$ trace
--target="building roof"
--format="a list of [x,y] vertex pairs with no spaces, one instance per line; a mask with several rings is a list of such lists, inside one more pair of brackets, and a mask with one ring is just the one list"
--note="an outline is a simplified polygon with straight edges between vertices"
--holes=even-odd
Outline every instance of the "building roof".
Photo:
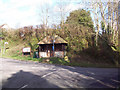
[[[47,36],[42,40],[37,44],[52,44],[53,42],[53,36]],[[67,43],[64,39],[57,35],[55,35],[54,38],[54,43],[57,44],[63,43],[67,44]]]
[[2,24],[1,26],[0,24],[0,28],[7,29],[11,30],[11,29],[8,24]]

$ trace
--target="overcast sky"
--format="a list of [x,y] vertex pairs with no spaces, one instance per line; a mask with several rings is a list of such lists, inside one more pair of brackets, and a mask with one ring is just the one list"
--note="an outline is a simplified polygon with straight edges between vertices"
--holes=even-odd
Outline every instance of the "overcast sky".
[[[17,28],[30,25],[38,25],[42,24],[42,20],[44,19],[45,13],[46,8],[48,8],[48,25],[51,26],[53,24],[59,24],[61,19],[60,18],[60,3],[62,3],[64,7],[65,17],[67,17],[68,16],[70,11],[79,9],[80,8],[90,7],[85,4],[89,1],[85,0],[87,1],[83,0],[84,1],[80,0],[0,0],[0,25],[5,23],[9,25],[12,28]],[[43,13],[42,11],[43,9]]]

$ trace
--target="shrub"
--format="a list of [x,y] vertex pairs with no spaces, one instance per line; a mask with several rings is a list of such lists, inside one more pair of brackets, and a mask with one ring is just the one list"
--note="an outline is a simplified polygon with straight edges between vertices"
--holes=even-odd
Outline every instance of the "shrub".
[[42,62],[44,58],[38,58],[36,59],[40,62]]
[[63,58],[55,57],[50,57],[50,59],[49,63],[54,64],[61,64],[62,65],[67,64],[66,60],[65,62]]

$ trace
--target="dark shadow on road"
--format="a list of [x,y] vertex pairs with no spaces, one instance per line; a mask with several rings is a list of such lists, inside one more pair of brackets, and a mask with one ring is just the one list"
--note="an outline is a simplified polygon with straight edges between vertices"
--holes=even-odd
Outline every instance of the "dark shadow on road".
[[7,81],[4,81],[3,79],[2,83],[2,87],[3,89],[6,88],[18,88],[20,90],[23,88],[59,88],[59,87],[51,83],[45,79],[40,77],[41,76],[35,75],[29,72],[25,72],[21,70],[20,71],[12,75],[12,77],[8,78]]
[[[88,88],[93,88],[95,87],[100,88],[98,87],[103,88],[116,88],[120,87],[120,78],[119,80],[120,75],[119,71],[120,69],[118,69],[116,68],[115,74],[114,72],[110,74],[110,72],[109,74],[110,69],[97,68],[98,70],[98,71],[94,69],[96,68],[85,68],[66,66],[54,65],[57,66],[58,66],[65,69],[70,71],[74,73],[78,73],[79,74],[75,76],[77,77],[72,77],[75,78],[78,82],[79,83],[80,81],[84,81],[86,82],[82,83],[82,86]],[[95,82],[89,84],[88,82],[90,82],[93,81]],[[112,75],[113,73],[113,77]],[[105,74],[107,75],[104,75]]]

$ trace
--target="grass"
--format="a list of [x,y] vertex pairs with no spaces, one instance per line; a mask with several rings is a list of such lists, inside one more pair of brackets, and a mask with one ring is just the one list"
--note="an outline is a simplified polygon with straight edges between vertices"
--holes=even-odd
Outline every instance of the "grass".
[[91,63],[82,62],[80,63],[70,63],[67,65],[72,66],[76,66],[85,67],[89,67],[102,68],[117,68],[117,66],[115,65],[104,64],[100,64],[96,63],[97,64]]
[[117,68],[117,66],[108,64],[103,64],[95,63],[85,62],[85,61],[78,63],[73,62],[71,63],[72,62],[67,62],[62,58],[55,57],[45,58],[33,58],[29,56],[19,56],[15,55],[11,56],[6,56],[4,55],[1,57],[14,59],[21,60],[34,61],[40,62],[41,63],[45,63],[59,65],[73,66],[85,67],[89,67],[102,68]]
[[67,65],[69,63],[62,58],[56,57],[50,57],[49,60],[50,60],[49,63],[52,64],[56,64],[63,65]]
[[3,58],[7,58],[19,60],[23,60],[32,61],[36,61],[41,62],[43,58],[33,58],[29,56],[15,56],[17,55],[12,56],[8,56],[2,55]]

